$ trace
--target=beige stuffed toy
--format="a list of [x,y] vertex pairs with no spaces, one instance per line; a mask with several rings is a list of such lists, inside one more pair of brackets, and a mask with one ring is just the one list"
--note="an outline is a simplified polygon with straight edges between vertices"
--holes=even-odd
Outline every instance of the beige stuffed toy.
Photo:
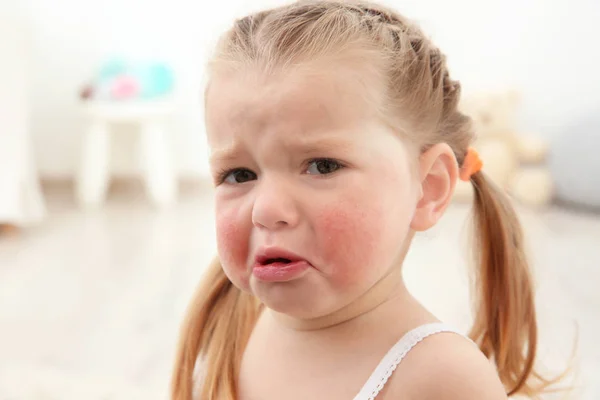
[[[483,172],[519,202],[533,206],[544,206],[551,202],[553,195],[553,184],[549,169],[546,165],[548,146],[544,140],[536,136],[530,135],[524,135],[516,131],[516,115],[519,98],[518,92],[512,92],[473,95],[463,99],[460,107],[461,111],[473,118],[473,125],[476,135],[476,141],[473,145],[478,152],[483,163]],[[459,181],[455,194],[455,199],[463,202],[472,200],[473,188],[471,183]]]

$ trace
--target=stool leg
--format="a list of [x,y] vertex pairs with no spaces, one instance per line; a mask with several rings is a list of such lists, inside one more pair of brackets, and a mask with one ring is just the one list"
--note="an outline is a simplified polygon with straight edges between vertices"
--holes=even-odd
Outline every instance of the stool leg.
[[164,206],[173,202],[175,198],[176,184],[171,158],[171,152],[170,141],[167,140],[167,134],[158,121],[148,121],[143,124],[141,130],[141,158],[143,165],[144,172],[147,191],[149,196],[156,205],[160,206]]
[[108,164],[109,130],[106,122],[98,121],[94,121],[84,136],[83,143],[81,164],[77,184],[77,198],[80,205],[87,207],[94,207],[98,206],[105,200],[108,183]]

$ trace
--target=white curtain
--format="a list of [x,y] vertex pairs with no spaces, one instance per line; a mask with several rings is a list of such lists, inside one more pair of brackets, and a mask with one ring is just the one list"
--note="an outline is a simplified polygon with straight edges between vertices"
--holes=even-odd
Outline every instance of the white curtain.
[[40,189],[29,131],[29,79],[31,46],[30,35],[25,19],[14,10],[7,10],[4,5],[0,17],[0,224],[11,224],[25,226],[39,222],[45,214],[44,202]]

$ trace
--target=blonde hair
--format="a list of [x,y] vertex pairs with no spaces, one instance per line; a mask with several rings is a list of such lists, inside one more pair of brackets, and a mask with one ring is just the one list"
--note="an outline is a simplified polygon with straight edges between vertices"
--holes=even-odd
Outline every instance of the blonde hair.
[[[257,13],[240,19],[221,39],[209,68],[244,68],[251,66],[269,71],[279,67],[291,66],[323,56],[355,50],[369,53],[368,62],[375,65],[385,84],[384,115],[388,116],[387,122],[413,138],[424,150],[436,143],[443,142],[450,144],[461,166],[473,136],[470,119],[457,110],[460,94],[460,84],[450,79],[444,56],[413,23],[387,8],[366,2],[309,1],[296,3]],[[536,395],[548,383],[534,372],[537,342],[537,328],[532,279],[524,252],[521,228],[514,211],[505,195],[489,181],[481,171],[473,175],[476,251],[478,262],[476,277],[477,288],[475,321],[470,335],[487,357],[493,360],[508,394]],[[194,368],[199,357],[210,367],[202,382],[200,398],[204,400],[236,399],[236,382],[244,349],[260,312],[257,300],[233,286],[224,273],[219,262],[215,259],[204,282],[199,288],[190,306],[182,328],[172,381],[172,399],[191,400],[194,389]],[[393,117],[401,116],[402,122]]]

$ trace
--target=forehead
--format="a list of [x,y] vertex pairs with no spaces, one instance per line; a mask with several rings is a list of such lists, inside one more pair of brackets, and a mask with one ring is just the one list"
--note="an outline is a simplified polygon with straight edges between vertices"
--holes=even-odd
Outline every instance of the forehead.
[[334,132],[358,126],[375,117],[377,108],[368,96],[368,84],[365,76],[348,68],[336,68],[322,66],[321,69],[282,71],[268,75],[255,70],[216,75],[212,79],[206,96],[206,117],[208,137],[211,147],[223,141],[230,141],[236,136],[281,131],[296,135],[307,135]]

